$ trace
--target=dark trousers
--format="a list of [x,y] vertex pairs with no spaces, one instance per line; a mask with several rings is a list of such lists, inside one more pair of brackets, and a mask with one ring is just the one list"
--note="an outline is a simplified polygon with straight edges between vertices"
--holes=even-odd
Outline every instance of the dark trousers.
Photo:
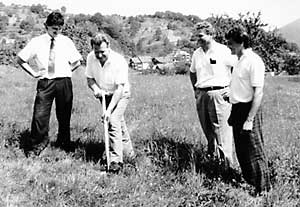
[[231,114],[229,120],[229,124],[232,125],[236,151],[237,158],[241,168],[243,176],[247,182],[255,187],[257,192],[260,192],[266,190],[268,191],[270,187],[270,182],[267,158],[264,151],[264,143],[262,129],[263,118],[262,115],[262,110],[263,109],[259,108],[253,122],[253,128],[251,131],[247,131],[243,130],[243,125],[246,120],[252,104],[251,102],[247,103],[243,103],[233,104]]
[[37,145],[43,143],[49,142],[48,134],[49,130],[49,125],[52,103],[55,98],[56,110],[56,115],[58,122],[58,130],[57,143],[62,144],[70,142],[70,122],[72,106],[73,95],[71,78],[57,78],[55,79],[42,79],[38,81],[37,86],[37,91],[34,105],[33,118],[32,117],[31,132],[32,144]]

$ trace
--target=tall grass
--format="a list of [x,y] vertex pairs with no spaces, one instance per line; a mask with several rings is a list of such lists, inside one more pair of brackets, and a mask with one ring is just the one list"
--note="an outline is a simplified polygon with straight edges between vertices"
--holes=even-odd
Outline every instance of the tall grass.
[[[221,171],[218,161],[206,159],[206,141],[201,130],[196,112],[193,93],[188,76],[161,76],[153,74],[145,75],[129,74],[132,85],[132,98],[125,115],[130,133],[138,156],[135,161],[126,161],[124,169],[119,175],[103,175],[98,168],[102,160],[103,144],[102,138],[103,132],[99,115],[101,107],[87,87],[83,69],[76,71],[73,78],[74,98],[71,125],[71,134],[76,150],[68,153],[50,146],[37,158],[26,158],[21,148],[23,141],[28,137],[35,91],[35,81],[18,69],[1,66],[0,71],[0,206],[20,206],[24,207],[41,206],[76,206],[80,207],[91,206],[242,206],[300,206],[300,160],[299,132],[300,112],[299,100],[300,88],[299,82],[280,77],[267,78],[264,99],[264,131],[266,150],[271,165],[273,186],[269,194],[259,197],[251,196],[253,189],[243,181],[237,162],[235,162],[234,169],[229,172]],[[50,141],[56,140],[57,125],[54,110],[50,122]]]

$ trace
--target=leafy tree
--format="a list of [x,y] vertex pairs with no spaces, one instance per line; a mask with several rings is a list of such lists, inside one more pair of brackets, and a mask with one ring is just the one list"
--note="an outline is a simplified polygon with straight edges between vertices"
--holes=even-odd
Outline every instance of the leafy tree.
[[[71,18],[70,18],[69,22],[70,20],[74,20],[74,23],[75,25],[80,23],[84,23],[90,20],[88,19],[91,18],[87,15],[80,13],[82,14],[78,14]],[[92,20],[91,22],[93,22]]]
[[40,4],[36,4],[38,5],[32,5],[30,8],[30,10],[32,13],[41,14],[44,12],[44,9],[42,5]]
[[172,30],[177,30],[178,28],[177,24],[175,23],[169,22],[167,25],[167,29]]
[[153,39],[156,41],[160,41],[162,37],[161,38],[162,34],[162,31],[160,27],[155,30],[155,35],[154,33]]
[[19,27],[23,30],[27,32],[29,32],[33,30],[35,23],[35,21],[33,17],[29,16],[26,18],[26,19],[21,21]]
[[[270,31],[265,31],[264,29],[268,24],[263,23],[261,19],[261,13],[256,14],[252,14],[248,12],[244,15],[240,14],[238,19],[234,19],[226,15],[218,16],[213,16],[207,19],[209,21],[213,24],[216,29],[216,35],[215,39],[221,43],[226,44],[225,34],[233,27],[236,25],[242,25],[246,29],[248,34],[250,38],[250,44],[253,49],[262,57],[266,66],[266,71],[271,71],[278,72],[287,67],[283,65],[288,63],[285,60],[286,56],[284,55],[287,51],[287,43],[285,39],[280,36],[276,30]],[[290,63],[293,61],[289,61]]]
[[182,40],[178,40],[176,45],[177,47],[178,48],[182,50],[186,51],[191,54],[192,54],[192,53],[196,48],[196,44],[188,39],[180,39]]
[[135,36],[141,27],[141,24],[137,17],[134,17],[130,16],[127,21],[128,21],[128,23],[130,26],[128,32],[130,37],[134,37],[134,34]]
[[61,7],[61,12],[64,13],[66,13],[66,7],[64,6]]
[[137,53],[142,54],[146,53],[145,52],[145,44],[146,38],[142,37],[143,38],[139,39],[136,45],[136,49]]
[[74,41],[75,44],[77,48],[82,55],[84,60],[83,59],[83,63],[85,63],[87,54],[89,53],[91,49],[90,46],[90,37],[92,34],[84,28],[83,27],[79,27],[75,25],[65,24],[64,29],[63,27],[62,34],[63,34],[67,36]]
[[104,22],[105,22],[105,18],[101,13],[97,13],[95,14],[91,17],[90,17],[89,21],[93,22],[94,23],[98,26],[99,30],[101,30]]
[[289,75],[295,75],[299,74],[300,70],[300,56],[294,53],[286,53],[285,56],[285,63],[283,67],[283,70],[287,71]]
[[9,23],[9,20],[7,16],[0,16],[0,32],[5,31],[5,30]]
[[163,49],[164,55],[171,53],[174,49],[174,44],[173,44],[169,41],[168,37],[164,36],[163,41]]

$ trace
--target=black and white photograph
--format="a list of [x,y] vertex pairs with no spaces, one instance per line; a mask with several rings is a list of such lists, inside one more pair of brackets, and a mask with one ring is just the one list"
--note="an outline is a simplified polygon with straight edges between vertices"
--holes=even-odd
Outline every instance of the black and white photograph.
[[83,1],[65,0],[0,0],[0,207],[228,207],[300,207],[300,0],[264,0],[201,0],[171,1],[115,0],[105,1],[87,0]]

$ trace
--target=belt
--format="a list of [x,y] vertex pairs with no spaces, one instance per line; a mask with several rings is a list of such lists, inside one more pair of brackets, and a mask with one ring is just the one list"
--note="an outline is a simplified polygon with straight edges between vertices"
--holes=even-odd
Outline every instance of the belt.
[[46,78],[39,79],[42,80],[48,81],[53,80],[59,80],[68,79],[72,79],[69,77],[58,77],[56,78],[50,79]]
[[229,86],[210,86],[212,87],[199,88],[200,91],[207,91],[218,90],[223,89]]

